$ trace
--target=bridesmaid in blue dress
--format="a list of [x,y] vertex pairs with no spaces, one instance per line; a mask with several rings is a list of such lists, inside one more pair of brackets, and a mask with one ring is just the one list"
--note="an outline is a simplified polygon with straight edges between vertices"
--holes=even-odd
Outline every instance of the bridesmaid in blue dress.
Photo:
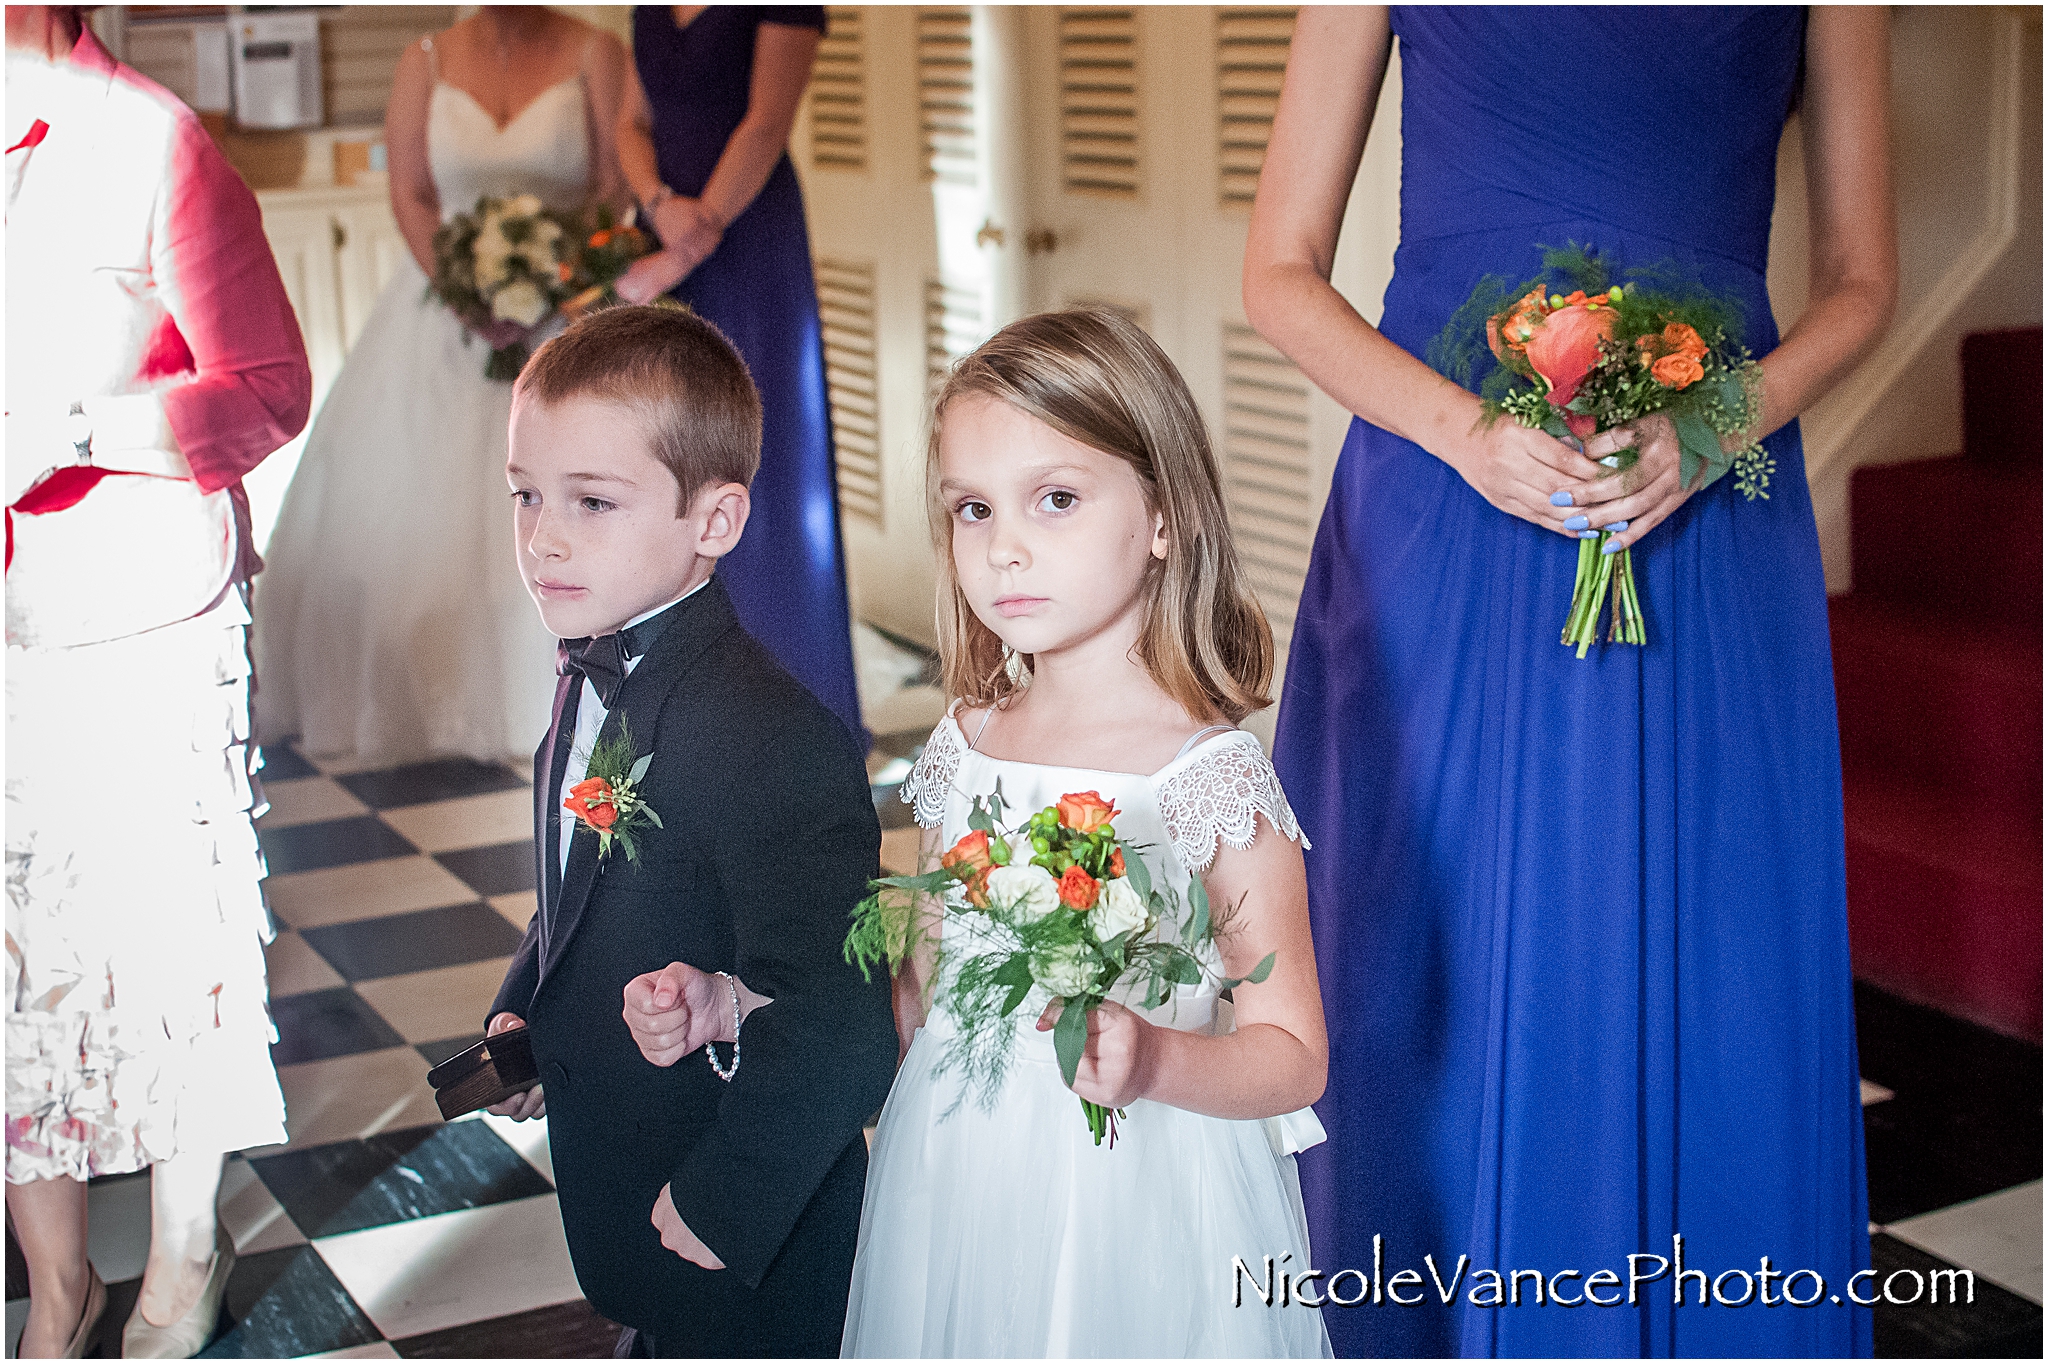
[[[1839,758],[1821,561],[1795,417],[1852,366],[1885,327],[1897,287],[1887,149],[1888,36],[1882,11],[1776,9],[1303,9],[1251,228],[1244,298],[1251,321],[1354,414],[1315,544],[1277,722],[1276,763],[1311,835],[1311,906],[1332,1042],[1331,1086],[1318,1108],[1331,1140],[1302,1159],[1317,1269],[1372,1268],[1379,1236],[1386,1278],[1414,1269],[1401,1298],[1324,1311],[1339,1353],[1411,1355],[1867,1355],[1869,1251],[1847,937]],[[1592,246],[1623,268],[1670,263],[1746,303],[1747,343],[1766,368],[1761,429],[1777,465],[1768,501],[1744,502],[1728,478],[1688,497],[1668,420],[1634,422],[1642,462],[1619,479],[1589,461],[1626,443],[1605,433],[1579,452],[1510,421],[1479,427],[1477,398],[1429,371],[1419,357],[1484,274],[1527,279],[1567,240]],[[1328,282],[1339,225],[1395,37],[1402,55],[1402,234],[1379,328],[1367,325]],[[1574,579],[1577,518],[1628,523],[1648,645],[1599,644],[1584,662],[1558,642]],[[1805,134],[1813,278],[1806,312],[1781,342],[1764,285],[1778,143],[1794,106]],[[1698,1305],[1699,1278],[1675,1309],[1669,1272],[1630,1304],[1592,1276],[1670,1258],[1678,1234],[1687,1271],[1816,1271],[1827,1285],[1814,1307]],[[1552,1303],[1522,1278],[1519,1304],[1487,1308],[1483,1271],[1540,1270]],[[1751,1286],[1772,1301],[1816,1293],[1806,1276]],[[1471,1258],[1450,1306],[1441,1305],[1424,1254],[1448,1281]],[[1722,1302],[1741,1301],[1744,1279],[1718,1278]]]
[[719,570],[743,622],[780,662],[865,741],[856,690],[830,419],[818,308],[801,191],[786,148],[826,18],[822,6],[636,6],[633,33],[634,70],[618,129],[620,167],[665,247],[621,281],[620,293],[636,303],[666,291],[716,324],[743,354],[763,401],[763,452],[745,536]]

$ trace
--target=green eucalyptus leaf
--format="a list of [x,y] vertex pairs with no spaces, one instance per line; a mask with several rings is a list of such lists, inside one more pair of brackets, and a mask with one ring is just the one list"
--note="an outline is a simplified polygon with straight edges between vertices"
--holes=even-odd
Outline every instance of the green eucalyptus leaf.
[[651,752],[637,759],[631,768],[628,780],[636,784],[643,779],[651,764],[653,756]]
[[1119,839],[1118,845],[1123,853],[1126,877],[1142,902],[1150,902],[1153,892],[1149,870],[1137,847],[1128,841]]
[[1078,1001],[1066,1000],[1053,1030],[1055,1047],[1064,1083],[1071,1087],[1074,1083],[1079,1061],[1084,1051],[1087,1033],[1086,1010],[1078,1006]]

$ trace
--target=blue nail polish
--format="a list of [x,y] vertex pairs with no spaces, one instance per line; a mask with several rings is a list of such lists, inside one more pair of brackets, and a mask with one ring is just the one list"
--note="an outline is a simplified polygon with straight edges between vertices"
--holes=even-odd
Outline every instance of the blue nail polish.
[[1574,505],[1573,495],[1569,491],[1560,490],[1552,494],[1550,500],[1552,506],[1561,507]]
[[1620,551],[1624,547],[1619,540],[1610,539],[1607,543],[1602,546],[1601,553],[1604,555],[1611,555]]
[[1590,525],[1587,515],[1579,514],[1568,519],[1563,523],[1563,527],[1568,530],[1584,530]]
[[1578,531],[1578,538],[1585,540],[1598,538],[1601,532],[1589,529]]
[[1603,529],[1609,532],[1618,533],[1624,531],[1628,528],[1629,522],[1624,520],[1607,524]]

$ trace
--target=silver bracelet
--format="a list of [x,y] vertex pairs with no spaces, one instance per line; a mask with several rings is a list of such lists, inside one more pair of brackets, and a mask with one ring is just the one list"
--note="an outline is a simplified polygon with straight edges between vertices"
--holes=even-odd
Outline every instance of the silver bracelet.
[[712,1042],[705,1043],[705,1052],[710,1065],[716,1075],[723,1081],[730,1082],[736,1073],[740,1060],[740,1045],[739,1038],[742,1021],[741,1007],[736,983],[730,974],[720,971],[715,973],[726,980],[732,997],[734,1033],[732,1062],[729,1067],[721,1067]]

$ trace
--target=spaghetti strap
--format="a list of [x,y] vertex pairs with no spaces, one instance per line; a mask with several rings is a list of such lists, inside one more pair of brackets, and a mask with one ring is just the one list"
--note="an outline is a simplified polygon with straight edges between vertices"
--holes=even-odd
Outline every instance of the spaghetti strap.
[[1176,755],[1174,761],[1185,756],[1208,737],[1215,734],[1232,732],[1236,727],[1217,723],[1205,728],[1190,736]]
[[440,74],[438,50],[432,35],[420,38],[420,46],[426,54],[428,59],[431,79],[438,84],[441,78]]
[[975,736],[969,741],[969,747],[978,751],[978,743],[988,723],[992,720],[996,707],[992,705],[985,713],[982,721],[978,727]]

